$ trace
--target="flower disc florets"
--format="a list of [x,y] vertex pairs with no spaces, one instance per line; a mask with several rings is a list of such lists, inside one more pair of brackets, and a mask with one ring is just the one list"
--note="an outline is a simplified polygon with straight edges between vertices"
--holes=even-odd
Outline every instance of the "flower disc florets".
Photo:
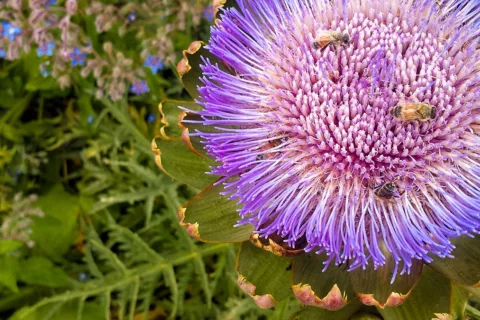
[[[476,1],[453,0],[438,4],[434,1],[396,0],[361,1],[281,0],[237,0],[238,7],[224,10],[219,23],[213,29],[208,50],[223,61],[220,65],[204,60],[200,103],[204,106],[202,124],[211,128],[196,133],[203,138],[206,150],[220,163],[212,172],[221,176],[228,194],[242,204],[240,224],[251,223],[261,236],[278,235],[292,246],[301,242],[306,243],[305,250],[326,251],[335,263],[350,261],[352,268],[372,261],[378,267],[386,262],[380,248],[383,242],[399,264],[403,260],[403,271],[408,271],[413,259],[431,260],[429,253],[447,257],[451,251],[450,238],[478,230],[480,223],[479,85],[480,77],[479,51],[477,47],[479,7]],[[394,116],[392,108],[406,103],[435,107],[432,118],[407,120]],[[348,34],[348,43],[331,43],[323,47],[313,44],[324,31]]]

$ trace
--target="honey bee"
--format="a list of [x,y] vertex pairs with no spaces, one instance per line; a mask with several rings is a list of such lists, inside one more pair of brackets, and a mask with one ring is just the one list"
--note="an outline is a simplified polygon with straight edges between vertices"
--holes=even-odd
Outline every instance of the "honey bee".
[[404,193],[404,191],[400,194],[395,190],[397,190],[396,181],[398,181],[398,178],[396,178],[391,181],[387,182],[375,187],[373,187],[374,193],[377,197],[387,200],[390,200],[395,197],[396,198],[400,195]]
[[417,120],[422,122],[430,120],[435,119],[437,112],[436,107],[430,105],[426,103],[413,102],[405,101],[400,101],[396,106],[392,108],[390,112],[392,116],[400,120],[405,121],[413,121]]
[[328,45],[341,45],[346,46],[350,41],[350,36],[346,33],[336,31],[326,30],[319,30],[313,43],[313,48],[320,49],[324,50]]

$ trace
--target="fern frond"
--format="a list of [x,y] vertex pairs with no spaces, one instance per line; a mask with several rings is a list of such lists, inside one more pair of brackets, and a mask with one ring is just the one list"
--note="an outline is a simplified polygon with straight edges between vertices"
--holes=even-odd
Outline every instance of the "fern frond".
[[[129,229],[116,224],[113,219],[109,219],[107,227],[108,241],[112,245],[116,245],[118,254],[113,253],[110,247],[105,244],[91,225],[86,225],[87,233],[86,260],[94,279],[86,283],[78,283],[74,290],[64,292],[44,299],[19,313],[16,319],[22,319],[44,307],[49,307],[49,315],[53,320],[56,312],[61,309],[63,304],[75,302],[78,306],[76,310],[76,316],[77,320],[83,319],[85,301],[93,299],[100,300],[104,308],[105,318],[110,319],[114,310],[116,318],[132,320],[137,312],[147,315],[150,309],[153,294],[157,288],[159,279],[163,279],[165,286],[169,290],[171,303],[169,313],[169,318],[174,319],[183,298],[185,285],[179,284],[175,274],[175,269],[187,264],[191,266],[193,261],[224,252],[230,245],[221,244],[206,246],[190,251],[182,252],[167,258],[154,251],[140,236]],[[190,273],[190,279],[193,268],[184,266]],[[135,252],[136,256],[131,253]]]

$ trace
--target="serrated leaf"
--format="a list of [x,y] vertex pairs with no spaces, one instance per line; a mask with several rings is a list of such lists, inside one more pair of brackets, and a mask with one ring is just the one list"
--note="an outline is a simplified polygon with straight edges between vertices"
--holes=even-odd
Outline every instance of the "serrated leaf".
[[396,264],[394,259],[390,252],[385,248],[381,251],[385,255],[386,261],[384,265],[377,268],[376,271],[372,264],[367,265],[365,270],[358,268],[349,272],[352,284],[361,302],[367,305],[383,307],[386,306],[395,306],[401,304],[408,296],[410,291],[414,286],[420,277],[422,270],[423,261],[419,260],[413,260],[410,272],[402,275],[397,274],[392,284],[391,281],[396,268]]
[[451,281],[429,267],[425,266],[420,279],[409,297],[402,305],[394,307],[385,307],[384,309],[378,308],[378,310],[385,319],[392,320],[417,319],[433,319],[435,314],[446,314],[459,313],[459,309],[465,306],[466,301],[466,297],[458,292],[455,288],[455,285]]
[[186,113],[182,115],[180,121],[180,125],[183,131],[182,138],[183,141],[189,148],[202,157],[209,159],[211,156],[207,152],[204,147],[201,137],[195,135],[199,132],[208,133],[219,132],[212,126],[205,126],[197,122],[203,121],[201,115],[197,114],[190,113]]
[[179,216],[181,219],[181,224],[185,226],[190,235],[202,241],[209,242],[241,242],[247,240],[253,231],[253,226],[246,225],[235,227],[240,217],[238,213],[239,207],[235,201],[230,199],[220,194],[224,191],[223,184],[211,185],[201,192],[179,209]]
[[201,41],[193,41],[186,50],[183,51],[183,58],[177,65],[177,71],[187,91],[194,100],[200,98],[199,87],[204,86],[200,79],[203,75],[200,65],[203,63],[202,59],[208,59],[213,65],[217,65],[225,71],[225,64],[217,57],[204,47],[205,43]]
[[237,260],[237,271],[239,275],[239,283],[241,288],[248,294],[253,297],[257,304],[262,308],[262,303],[270,303],[274,304],[286,298],[292,294],[289,284],[290,276],[291,259],[286,257],[280,257],[264,250],[256,247],[249,242],[244,242],[241,246]]
[[182,136],[182,129],[179,125],[179,117],[184,111],[178,107],[183,107],[192,110],[197,111],[201,110],[201,106],[192,101],[185,101],[167,100],[163,100],[159,105],[159,111],[161,115],[161,121],[163,125],[160,130],[162,137],[168,139],[180,139]]
[[167,174],[176,180],[198,189],[203,189],[218,179],[218,176],[207,174],[211,169],[209,168],[215,165],[214,161],[203,158],[195,154],[184,145],[182,141],[155,139],[155,144],[153,147],[157,154],[156,159],[157,165]]
[[330,310],[337,310],[342,308],[349,303],[349,301],[355,299],[355,293],[347,270],[348,267],[345,263],[339,266],[331,265],[323,272],[324,262],[329,258],[324,254],[319,254],[312,253],[297,256],[293,258],[293,292],[302,303],[323,308]]

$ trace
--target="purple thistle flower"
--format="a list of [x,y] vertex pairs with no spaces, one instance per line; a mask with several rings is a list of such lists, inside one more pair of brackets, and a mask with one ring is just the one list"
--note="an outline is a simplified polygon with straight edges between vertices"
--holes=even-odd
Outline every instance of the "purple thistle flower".
[[[440,8],[435,1],[377,0],[364,1],[268,0],[237,0],[238,8],[224,9],[220,24],[212,28],[208,50],[229,67],[204,59],[200,104],[205,107],[200,113],[203,125],[215,128],[192,134],[202,136],[206,149],[220,164],[211,171],[221,177],[228,194],[242,205],[239,224],[252,224],[261,236],[279,235],[292,247],[305,242],[305,251],[326,252],[330,258],[325,264],[350,262],[351,269],[371,263],[378,267],[386,262],[380,248],[384,243],[404,273],[409,271],[413,259],[432,260],[431,254],[443,257],[451,255],[453,247],[449,240],[460,235],[478,233],[480,225],[480,76],[478,38],[480,31],[480,8],[477,1],[445,0]],[[407,121],[393,115],[393,108],[400,104],[406,106],[403,100],[417,106],[421,103],[435,108],[431,118]],[[333,31],[348,35],[348,42],[337,41],[313,44],[324,40],[316,37]]]
[[55,47],[55,43],[51,42],[47,42],[49,43],[43,43],[38,47],[37,52],[37,56],[40,57],[44,56],[44,55],[48,56],[52,56],[53,54],[53,50]]
[[163,70],[164,68],[164,64],[160,59],[160,58],[150,55],[148,55],[147,58],[144,63],[144,66],[150,68],[152,72],[152,73],[156,74],[159,70]]
[[70,52],[71,65],[74,67],[78,65],[82,65],[81,66],[85,65],[86,61],[87,54],[83,52],[82,53],[78,47],[75,47],[71,53]]
[[2,21],[1,26],[2,24],[2,29],[1,33],[2,37],[7,38],[11,41],[15,41],[16,36],[20,35],[22,33],[22,29],[19,27],[14,25],[7,21]]
[[147,81],[139,81],[137,80],[132,84],[130,88],[130,92],[135,93],[133,94],[139,95],[150,91],[150,90],[146,82]]

